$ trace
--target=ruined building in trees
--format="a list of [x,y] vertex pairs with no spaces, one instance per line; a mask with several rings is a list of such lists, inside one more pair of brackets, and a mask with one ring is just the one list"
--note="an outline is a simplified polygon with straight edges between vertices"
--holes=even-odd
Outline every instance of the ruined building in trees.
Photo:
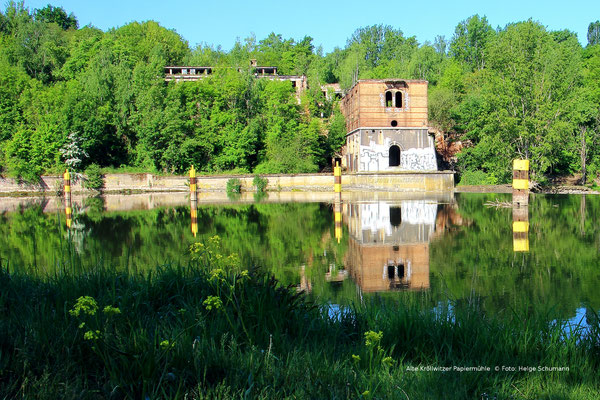
[[428,121],[428,101],[427,96],[428,82],[420,80],[385,79],[387,80],[358,80],[342,100],[341,108],[346,120],[347,138],[342,163],[349,171],[356,172],[411,171],[437,171],[434,137],[429,134]]
[[[304,75],[280,75],[276,66],[259,66],[254,58],[250,62],[250,72],[255,78],[280,81],[289,81],[296,92],[296,96],[299,98],[303,91],[308,90],[308,78]],[[164,66],[165,81],[185,82],[200,80],[208,76],[213,74],[215,68],[208,66]],[[339,84],[328,84],[320,87],[324,96],[329,100],[333,98],[341,98],[342,91]],[[243,68],[239,68],[237,72],[243,72]]]
[[[358,80],[341,100],[341,110],[346,119],[346,144],[343,150],[342,164],[350,172],[438,171],[434,136],[429,132],[428,119],[428,82],[423,80],[384,79],[380,80]],[[256,60],[251,60],[250,71],[256,78],[291,82],[299,102],[301,93],[308,89],[307,77],[303,75],[279,75],[276,66],[258,66]],[[166,66],[165,71],[165,81],[173,81],[180,82],[201,80],[213,73],[213,67],[193,66]],[[324,96],[329,100],[341,97],[342,91],[339,84],[321,85]]]
[[[298,96],[308,88],[307,77],[303,75],[278,75],[277,67],[271,66],[259,66],[255,60],[251,60],[250,67],[250,72],[257,78],[272,80],[286,81],[290,81]],[[165,81],[173,81],[180,82],[200,80],[207,76],[213,74],[214,67],[192,66],[168,66],[164,67],[165,73]],[[242,68],[237,70],[242,73]]]

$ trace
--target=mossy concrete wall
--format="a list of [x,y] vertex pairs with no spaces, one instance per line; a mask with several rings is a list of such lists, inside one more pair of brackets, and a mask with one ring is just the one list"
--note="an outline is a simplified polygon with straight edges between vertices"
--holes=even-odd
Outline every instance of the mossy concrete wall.
[[[425,172],[365,173],[346,174],[342,176],[342,191],[380,191],[403,192],[452,192],[454,188],[454,176],[452,172],[442,171]],[[189,190],[187,176],[161,176],[144,173],[140,174],[105,174],[103,191],[108,192],[124,191],[159,192],[184,192]],[[334,174],[301,174],[287,175],[280,174],[276,175],[262,175],[268,182],[267,191],[307,191],[324,192],[333,191]],[[38,184],[21,183],[16,180],[8,178],[0,178],[0,193],[55,193],[61,191],[63,182],[61,176],[43,176]],[[206,191],[225,191],[229,179],[236,178],[240,180],[243,192],[256,190],[253,184],[254,175],[228,175],[226,176],[201,176],[197,178],[197,185],[199,192]],[[74,179],[71,186],[74,193],[88,191],[83,188],[81,180]]]

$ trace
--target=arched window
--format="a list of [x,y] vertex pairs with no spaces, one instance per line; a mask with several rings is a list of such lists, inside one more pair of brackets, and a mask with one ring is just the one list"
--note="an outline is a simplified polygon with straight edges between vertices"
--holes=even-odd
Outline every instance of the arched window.
[[395,267],[393,264],[387,266],[387,277],[389,280],[393,280],[394,279],[396,274]]
[[397,91],[395,94],[395,107],[398,108],[402,108],[402,93],[401,91]]
[[[390,224],[394,227],[398,227],[401,225],[402,221],[401,207],[390,207]],[[394,246],[394,251],[398,251],[397,246]]]
[[385,98],[386,103],[386,107],[392,107],[392,93],[389,91],[387,91],[385,96],[386,100]]
[[400,165],[400,150],[399,146],[395,145],[392,145],[389,150],[389,166],[391,167]]
[[405,268],[404,264],[399,264],[397,267],[397,276],[401,279],[405,277]]

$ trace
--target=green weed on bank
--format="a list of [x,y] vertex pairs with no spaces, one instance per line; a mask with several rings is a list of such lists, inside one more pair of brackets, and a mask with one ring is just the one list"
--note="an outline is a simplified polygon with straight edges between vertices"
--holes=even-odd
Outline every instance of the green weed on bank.
[[[247,268],[235,254],[224,254],[218,236],[192,246],[191,265],[161,265],[150,273],[117,272],[101,265],[85,273],[72,273],[73,269],[63,268],[52,275],[32,277],[3,266],[0,276],[0,392],[3,398],[143,398],[305,398],[490,399],[545,398],[590,399],[599,397],[597,370],[600,358],[600,328],[591,318],[589,331],[583,332],[563,323],[548,324],[552,311],[531,315],[517,310],[501,319],[492,319],[474,305],[433,310],[425,306],[424,295],[402,295],[392,300],[377,297],[333,315],[328,307],[312,304],[294,288],[282,286],[269,276]],[[527,366],[569,367],[568,371],[523,372],[506,370],[494,371],[495,367]],[[466,367],[489,366],[491,371],[466,371]]]

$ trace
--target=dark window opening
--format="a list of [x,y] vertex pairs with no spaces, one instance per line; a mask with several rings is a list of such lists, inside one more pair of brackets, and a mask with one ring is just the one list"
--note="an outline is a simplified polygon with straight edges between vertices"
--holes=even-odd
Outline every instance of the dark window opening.
[[398,124],[396,120],[392,120],[391,122],[391,126],[394,127],[396,127]]
[[400,148],[396,145],[394,145],[390,147],[389,152],[389,165],[390,167],[395,166],[399,166],[400,164]]
[[386,96],[386,107],[392,107],[392,93],[388,91],[385,96]]
[[296,81],[291,81],[292,83],[292,87],[295,88],[296,88]]
[[401,108],[402,106],[402,92],[396,92],[395,95],[395,107],[397,108]]
[[404,278],[405,274],[405,269],[404,264],[399,264],[397,268],[398,268],[398,276],[400,279]]
[[393,280],[395,277],[395,266],[393,265],[388,265],[387,268],[387,273],[388,279]]
[[[390,207],[390,224],[394,227],[398,227],[400,226],[402,221],[401,212],[401,208],[399,207]],[[397,246],[395,246],[394,250],[398,252]]]

